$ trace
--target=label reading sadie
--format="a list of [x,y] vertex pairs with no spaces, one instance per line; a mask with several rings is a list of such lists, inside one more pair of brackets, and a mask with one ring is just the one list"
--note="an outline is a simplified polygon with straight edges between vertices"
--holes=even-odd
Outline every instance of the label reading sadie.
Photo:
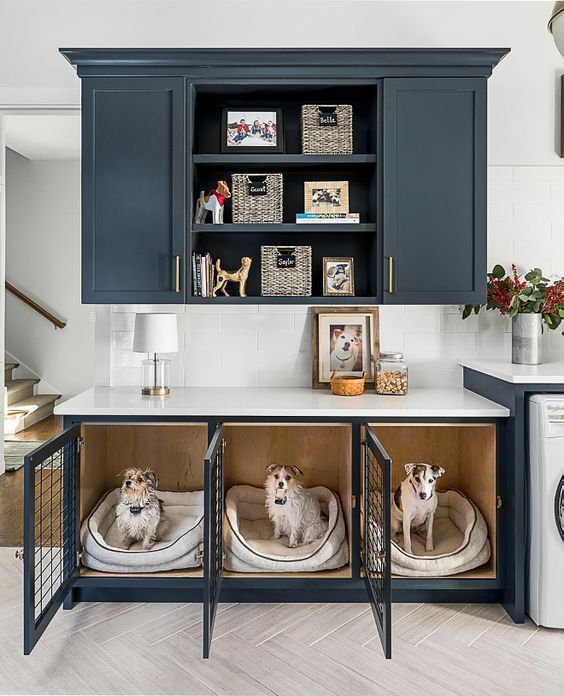
[[254,182],[250,181],[252,182],[248,182],[248,192],[249,196],[261,196],[267,194],[267,181],[259,182]]
[[284,253],[278,255],[276,261],[277,268],[296,268],[296,258],[295,254],[290,254]]

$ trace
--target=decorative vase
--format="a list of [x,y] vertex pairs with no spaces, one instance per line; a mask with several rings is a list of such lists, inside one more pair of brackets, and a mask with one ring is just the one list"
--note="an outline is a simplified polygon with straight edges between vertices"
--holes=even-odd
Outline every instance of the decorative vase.
[[520,313],[513,317],[512,322],[512,363],[516,364],[535,365],[542,363],[542,346],[541,342],[542,334],[542,315],[539,313]]

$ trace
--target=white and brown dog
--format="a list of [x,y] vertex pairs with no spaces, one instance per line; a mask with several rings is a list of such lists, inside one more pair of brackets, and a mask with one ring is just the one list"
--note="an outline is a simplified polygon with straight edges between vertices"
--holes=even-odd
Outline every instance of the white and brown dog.
[[211,211],[213,224],[222,224],[225,202],[228,199],[232,197],[227,182],[223,180],[219,180],[216,187],[211,189],[207,194],[202,190],[199,197],[196,202],[195,218],[194,222],[197,224],[202,224],[206,222],[207,214]]
[[426,541],[425,546],[426,551],[434,551],[433,530],[434,518],[438,502],[435,490],[437,478],[446,472],[442,467],[421,463],[409,463],[404,466],[408,476],[395,491],[392,509],[392,534],[395,540],[401,530],[403,534],[403,545],[405,552],[412,554],[411,529],[416,530],[425,526]]
[[121,488],[121,498],[116,507],[116,520],[118,529],[122,536],[124,548],[129,549],[135,542],[142,541],[142,550],[149,550],[160,537],[165,527],[165,513],[163,504],[156,494],[158,480],[154,472],[149,469],[143,470],[136,468],[131,468],[123,471],[123,480]]
[[264,485],[266,492],[266,501],[265,505],[269,518],[274,526],[273,539],[278,539],[284,536],[288,536],[288,546],[292,548],[308,544],[324,536],[328,527],[328,521],[322,514],[319,502],[313,495],[306,490],[298,479],[302,477],[302,471],[297,466],[281,466],[272,464],[267,467],[267,478]]

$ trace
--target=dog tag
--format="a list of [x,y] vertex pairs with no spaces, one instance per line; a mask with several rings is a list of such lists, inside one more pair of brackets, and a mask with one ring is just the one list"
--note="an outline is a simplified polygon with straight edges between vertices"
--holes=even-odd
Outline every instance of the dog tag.
[[277,268],[281,269],[296,268],[296,258],[294,250],[280,250],[276,259],[276,264]]
[[248,196],[262,196],[267,194],[267,184],[266,180],[262,182],[256,182],[248,181]]
[[318,114],[319,118],[319,126],[338,126],[338,120],[336,110],[329,110],[325,111],[319,110]]

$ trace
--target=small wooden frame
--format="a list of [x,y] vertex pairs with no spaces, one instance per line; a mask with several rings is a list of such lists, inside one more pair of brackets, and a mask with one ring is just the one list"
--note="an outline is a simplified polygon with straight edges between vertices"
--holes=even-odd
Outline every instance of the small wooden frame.
[[304,184],[304,209],[305,213],[317,213],[321,214],[330,213],[349,213],[349,181],[306,181]]
[[323,296],[355,296],[354,275],[354,261],[353,257],[323,257]]

